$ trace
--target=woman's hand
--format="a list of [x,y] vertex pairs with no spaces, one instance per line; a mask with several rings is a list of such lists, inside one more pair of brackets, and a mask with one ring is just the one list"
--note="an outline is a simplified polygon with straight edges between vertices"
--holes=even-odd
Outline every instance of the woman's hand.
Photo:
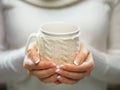
[[28,50],[28,56],[25,57],[24,64],[23,63],[24,69],[25,67],[28,71],[29,75],[31,75],[35,76],[43,82],[46,83],[51,83],[57,81],[56,76],[57,78],[57,75],[55,71],[56,71],[56,66],[53,62],[47,61],[40,61],[40,58],[37,46],[35,44],[33,47]]
[[74,84],[76,83],[82,79],[90,75],[91,72],[94,67],[94,63],[93,59],[92,54],[84,45],[81,45],[81,49],[79,54],[77,55],[75,60],[74,63],[75,64],[67,64],[60,66],[60,68],[56,70],[57,74],[59,74],[59,76],[57,76],[57,79],[61,82],[65,84]]

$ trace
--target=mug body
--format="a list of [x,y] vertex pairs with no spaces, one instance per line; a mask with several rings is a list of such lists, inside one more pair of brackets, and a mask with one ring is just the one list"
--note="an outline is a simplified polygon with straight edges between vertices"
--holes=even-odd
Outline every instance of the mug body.
[[80,37],[79,39],[80,34],[80,30],[78,26],[76,25],[60,22],[52,22],[54,23],[49,23],[45,24],[40,27],[40,34],[38,36],[38,42],[39,48],[41,59],[42,60],[49,60],[54,62],[58,65],[64,64],[67,63],[73,63],[73,61],[78,52],[80,48]]

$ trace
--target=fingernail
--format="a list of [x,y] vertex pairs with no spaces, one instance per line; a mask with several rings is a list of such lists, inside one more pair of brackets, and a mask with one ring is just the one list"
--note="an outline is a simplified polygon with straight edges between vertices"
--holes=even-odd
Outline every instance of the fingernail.
[[64,66],[65,65],[61,65],[57,66],[57,68],[60,68]]
[[35,64],[38,64],[40,61],[38,58],[35,62]]
[[40,60],[38,57],[34,57],[33,61],[32,59],[33,63],[37,64],[41,61]]
[[65,65],[60,65],[59,68],[63,67]]
[[56,68],[56,73],[60,72],[60,71],[59,67],[57,70]]
[[50,65],[53,67],[55,67],[57,65],[54,63]]
[[61,78],[60,74],[58,77],[57,75],[57,79],[60,79]]
[[74,64],[77,65],[79,65],[78,59],[76,59],[75,61],[74,59]]

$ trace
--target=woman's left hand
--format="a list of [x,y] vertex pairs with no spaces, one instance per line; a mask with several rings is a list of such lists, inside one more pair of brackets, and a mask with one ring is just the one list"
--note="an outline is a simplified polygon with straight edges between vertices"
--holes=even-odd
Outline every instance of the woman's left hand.
[[77,54],[75,61],[74,59],[74,64],[67,64],[60,66],[61,67],[56,70],[56,71],[58,75],[57,78],[61,83],[68,84],[74,84],[81,80],[82,79],[90,75],[91,72],[94,67],[94,63],[92,55],[92,54],[82,43],[81,48],[81,49],[78,55]]

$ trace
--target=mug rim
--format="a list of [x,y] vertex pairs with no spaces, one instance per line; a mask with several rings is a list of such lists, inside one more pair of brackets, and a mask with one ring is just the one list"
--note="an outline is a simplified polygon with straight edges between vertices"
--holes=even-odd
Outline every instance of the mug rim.
[[[47,22],[49,23],[42,24],[40,27],[39,31],[40,31],[45,34],[47,35],[56,36],[62,36],[73,35],[77,33],[80,33],[80,27],[79,26],[72,23],[62,22]],[[42,27],[47,24],[54,24],[55,23],[59,23],[66,24],[70,24],[76,27],[77,29],[73,31],[64,33],[57,33],[53,32],[45,31]]]

